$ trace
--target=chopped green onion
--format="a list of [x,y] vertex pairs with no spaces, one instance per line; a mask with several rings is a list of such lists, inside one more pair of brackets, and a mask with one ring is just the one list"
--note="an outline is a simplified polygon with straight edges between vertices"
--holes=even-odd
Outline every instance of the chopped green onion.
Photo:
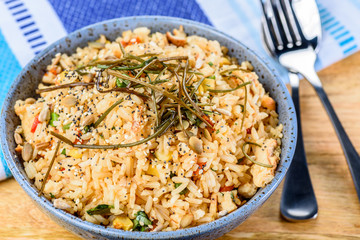
[[126,88],[130,83],[130,81],[117,78],[116,79],[116,86],[122,88]]
[[62,129],[63,127],[63,130],[67,130],[71,128],[70,127],[72,123],[71,122],[65,125],[63,125]]
[[66,149],[64,148],[61,152],[61,154],[66,156]]
[[59,120],[59,115],[57,113],[53,112],[50,114],[50,118],[49,125],[50,125],[54,127],[55,127],[54,122]]
[[212,67],[213,65],[213,63],[212,62],[208,62],[208,65]]
[[86,133],[90,131],[90,127],[91,126],[87,125],[84,127],[84,132]]

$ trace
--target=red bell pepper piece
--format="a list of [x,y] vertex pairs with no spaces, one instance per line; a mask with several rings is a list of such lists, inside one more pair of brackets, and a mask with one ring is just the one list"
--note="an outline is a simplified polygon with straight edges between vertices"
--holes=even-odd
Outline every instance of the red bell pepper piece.
[[40,122],[38,118],[39,115],[38,114],[35,118],[31,128],[31,132],[34,133],[35,132],[37,127]]

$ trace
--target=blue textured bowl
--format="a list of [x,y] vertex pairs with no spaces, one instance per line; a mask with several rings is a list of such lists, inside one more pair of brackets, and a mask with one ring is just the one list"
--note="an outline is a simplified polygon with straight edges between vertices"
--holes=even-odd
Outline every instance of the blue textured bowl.
[[[262,59],[251,50],[233,38],[207,25],[187,20],[175,18],[158,16],[141,16],[116,19],[99,23],[83,28],[56,42],[47,48],[33,59],[21,72],[12,85],[3,106],[0,120],[2,149],[8,165],[14,177],[38,207],[52,219],[60,225],[80,236],[87,239],[199,239],[215,239],[232,230],[245,220],[269,198],[284,177],[293,157],[297,134],[297,125],[293,103],[285,86],[268,62]],[[25,99],[29,97],[34,97],[36,88],[41,80],[47,66],[56,53],[63,52],[70,54],[75,52],[76,48],[86,46],[87,42],[96,40],[100,34],[106,35],[110,40],[114,40],[123,31],[142,26],[148,27],[153,31],[165,32],[177,28],[182,24],[187,34],[194,34],[218,41],[229,49],[229,54],[237,58],[241,61],[246,60],[250,61],[253,65],[261,83],[276,101],[280,122],[284,125],[283,134],[281,160],[276,172],[275,177],[271,183],[264,188],[259,190],[246,204],[226,216],[212,222],[195,227],[171,232],[152,232],[148,233],[124,231],[93,224],[82,220],[62,210],[54,208],[51,202],[42,196],[38,198],[38,191],[26,175],[21,160],[14,150],[16,146],[13,137],[13,133],[20,120],[14,113],[13,107],[17,99]]]

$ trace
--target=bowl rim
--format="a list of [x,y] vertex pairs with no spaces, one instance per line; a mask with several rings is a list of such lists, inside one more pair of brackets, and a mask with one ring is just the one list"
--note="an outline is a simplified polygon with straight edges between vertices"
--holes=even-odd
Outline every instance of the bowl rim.
[[294,109],[294,106],[289,93],[277,70],[273,67],[270,67],[271,63],[267,62],[264,58],[233,37],[208,25],[198,22],[186,19],[174,17],[153,15],[143,15],[141,16],[135,16],[116,18],[92,24],[79,29],[56,41],[46,48],[39,54],[34,57],[21,71],[11,85],[4,102],[1,113],[0,126],[1,144],[5,159],[14,177],[21,186],[30,197],[41,205],[45,210],[63,221],[92,233],[113,237],[122,237],[134,239],[158,239],[181,238],[200,234],[203,232],[208,232],[225,227],[238,215],[243,211],[254,211],[263,204],[279,185],[290,165],[295,151],[297,132],[297,124],[295,112],[289,114],[291,118],[289,121],[293,127],[291,138],[295,142],[289,145],[293,146],[288,153],[287,157],[287,161],[283,162],[281,172],[276,171],[274,179],[264,188],[257,190],[262,192],[259,196],[253,197],[243,205],[229,214],[213,221],[189,228],[166,232],[135,232],[122,230],[103,226],[89,222],[64,211],[53,206],[52,202],[47,199],[42,195],[39,198],[37,189],[27,180],[26,176],[22,175],[15,163],[14,156],[11,155],[6,136],[6,120],[7,114],[5,110],[11,108],[9,100],[15,90],[14,86],[17,86],[21,81],[21,76],[25,74],[27,69],[38,62],[47,53],[67,38],[71,39],[76,37],[79,32],[102,25],[122,21],[133,20],[142,21],[151,19],[156,20],[160,20],[180,25],[185,24],[195,26],[201,31],[212,32],[232,41],[241,47],[256,58],[260,63],[262,68],[266,68],[280,86],[287,98],[285,102]]

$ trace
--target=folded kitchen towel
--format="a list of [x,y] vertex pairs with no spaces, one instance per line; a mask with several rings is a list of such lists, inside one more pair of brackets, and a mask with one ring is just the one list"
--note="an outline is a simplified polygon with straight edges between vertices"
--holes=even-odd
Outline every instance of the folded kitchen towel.
[[[260,26],[261,10],[259,1],[249,0],[171,0],[121,0],[86,0],[0,0],[0,107],[2,105],[9,87],[21,69],[27,62],[51,43],[73,31],[90,24],[109,19],[127,16],[144,15],[159,15],[179,17],[193,20],[210,25],[238,39],[246,45],[257,52],[264,58],[268,58],[262,46]],[[316,66],[318,70],[346,57],[359,49],[360,41],[360,29],[357,25],[360,19],[360,0],[318,0],[323,29],[323,37],[319,54],[319,59]],[[2,152],[0,152],[0,180],[12,176],[5,162]],[[278,67],[283,76],[286,82],[285,71]]]

